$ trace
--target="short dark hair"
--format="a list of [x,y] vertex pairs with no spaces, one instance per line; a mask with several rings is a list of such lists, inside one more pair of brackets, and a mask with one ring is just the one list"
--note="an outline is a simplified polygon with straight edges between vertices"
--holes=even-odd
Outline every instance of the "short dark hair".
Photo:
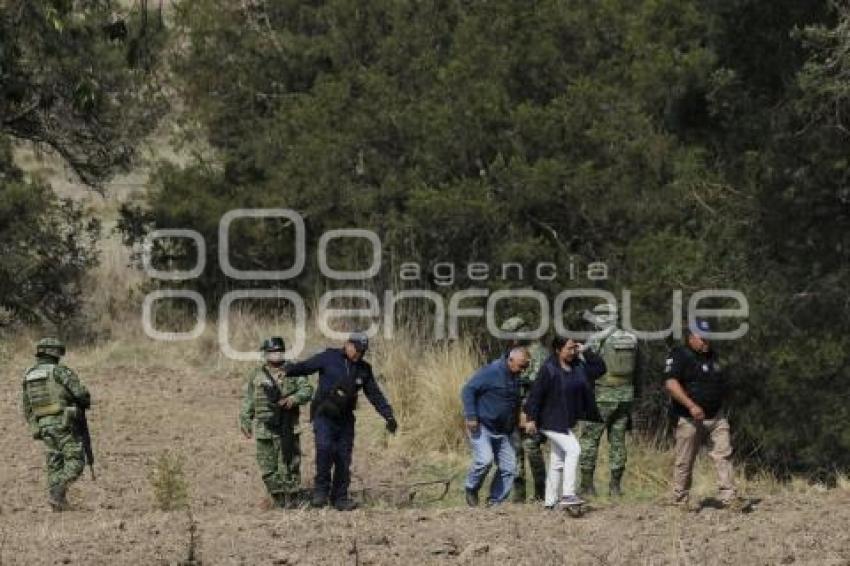
[[571,338],[569,337],[565,337],[560,335],[556,335],[553,339],[551,344],[553,352],[557,352],[561,350],[564,346]]

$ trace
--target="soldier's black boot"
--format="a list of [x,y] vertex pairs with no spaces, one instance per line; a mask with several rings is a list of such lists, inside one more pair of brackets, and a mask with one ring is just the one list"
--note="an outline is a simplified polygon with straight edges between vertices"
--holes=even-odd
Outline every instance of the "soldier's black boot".
[[311,507],[315,508],[319,508],[326,507],[329,501],[328,496],[325,492],[321,491],[314,491],[311,501]]
[[274,503],[276,507],[284,509],[290,508],[289,505],[289,495],[285,493],[278,493],[273,496]]
[[49,490],[49,504],[54,512],[60,512],[66,510],[68,505],[66,498],[66,489],[64,484],[56,484],[58,485],[51,486]]
[[596,497],[597,495],[594,484],[594,470],[583,470],[581,472],[581,483],[579,493],[579,495],[587,497]]
[[620,469],[618,470],[611,470],[611,476],[609,486],[609,495],[612,497],[620,497],[623,495],[621,486],[621,482],[624,470]]
[[534,487],[534,501],[545,501],[545,481],[542,482],[535,482]]
[[525,478],[516,478],[513,485],[512,496],[512,501],[515,503],[525,503],[526,499]]

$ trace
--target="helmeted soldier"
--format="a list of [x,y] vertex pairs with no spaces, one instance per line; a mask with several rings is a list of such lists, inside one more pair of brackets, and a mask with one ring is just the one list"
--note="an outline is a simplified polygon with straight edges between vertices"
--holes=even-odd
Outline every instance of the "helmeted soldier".
[[[517,474],[514,481],[512,498],[515,503],[524,503],[527,497],[526,484],[526,472],[525,459],[527,455],[534,486],[534,499],[542,502],[545,492],[546,469],[541,447],[545,439],[539,432],[532,435],[527,434],[521,426],[514,430],[513,440],[517,461]],[[549,353],[539,340],[510,340],[507,350],[517,346],[525,346],[529,353],[529,366],[519,375],[520,391],[520,407],[524,403],[532,384]],[[504,321],[500,329],[504,332],[518,333],[527,332],[529,328],[523,317],[513,316]]]
[[265,508],[295,506],[298,500],[297,495],[301,485],[300,468],[301,453],[300,444],[299,406],[311,401],[313,390],[306,377],[293,377],[285,375],[284,366],[285,343],[281,337],[272,337],[263,341],[260,349],[264,355],[264,363],[250,372],[243,387],[242,402],[239,420],[242,433],[247,438],[255,437],[257,461],[269,496],[261,505]]
[[68,507],[66,496],[68,486],[80,476],[85,466],[85,457],[79,423],[81,412],[89,408],[91,403],[90,393],[82,384],[73,370],[59,363],[66,350],[64,343],[57,338],[49,337],[39,340],[36,349],[36,364],[27,370],[24,376],[22,397],[23,411],[34,439],[42,440],[46,447],[47,476],[49,492],[48,501],[54,511],[62,511]]
[[595,496],[594,475],[599,444],[603,433],[608,431],[610,476],[609,495],[622,496],[621,482],[627,459],[626,435],[630,422],[632,406],[634,400],[638,365],[638,340],[635,335],[618,327],[617,308],[609,303],[602,303],[593,309],[592,323],[600,330],[588,339],[586,346],[604,359],[607,369],[606,373],[595,381],[595,398],[603,422],[583,422],[580,444],[581,491],[583,495]]

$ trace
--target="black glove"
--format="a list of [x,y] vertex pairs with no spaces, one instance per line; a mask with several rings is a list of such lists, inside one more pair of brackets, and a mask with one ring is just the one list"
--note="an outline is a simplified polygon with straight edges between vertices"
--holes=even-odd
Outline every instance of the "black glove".
[[394,417],[391,417],[386,420],[386,428],[389,433],[393,434],[397,431],[398,427],[398,423]]

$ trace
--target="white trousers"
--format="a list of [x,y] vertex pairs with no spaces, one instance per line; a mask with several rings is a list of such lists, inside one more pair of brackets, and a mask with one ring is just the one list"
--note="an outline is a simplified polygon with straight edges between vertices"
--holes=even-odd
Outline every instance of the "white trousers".
[[549,438],[550,451],[548,471],[546,479],[545,505],[550,506],[556,504],[560,496],[576,495],[576,479],[579,462],[580,450],[580,445],[575,435],[571,432],[563,433],[546,430],[541,430],[542,434]]

